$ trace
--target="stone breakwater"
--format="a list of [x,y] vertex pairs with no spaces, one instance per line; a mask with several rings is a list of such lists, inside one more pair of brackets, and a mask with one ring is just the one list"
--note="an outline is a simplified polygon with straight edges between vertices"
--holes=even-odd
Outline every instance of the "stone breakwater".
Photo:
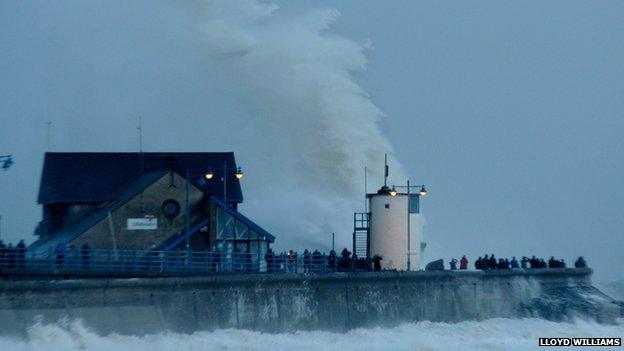
[[590,285],[591,269],[542,269],[538,270],[405,272],[338,273],[319,275],[285,274],[230,275],[175,278],[39,280],[0,282],[0,331],[5,334],[21,334],[35,321],[53,322],[65,319],[80,319],[88,326],[101,333],[145,334],[162,331],[187,332],[228,328],[237,328],[273,332],[300,330],[323,330],[344,331],[358,327],[387,326],[423,320],[453,322],[501,317],[539,317],[556,320],[580,316],[593,318],[603,323],[611,323],[620,316],[622,306]]

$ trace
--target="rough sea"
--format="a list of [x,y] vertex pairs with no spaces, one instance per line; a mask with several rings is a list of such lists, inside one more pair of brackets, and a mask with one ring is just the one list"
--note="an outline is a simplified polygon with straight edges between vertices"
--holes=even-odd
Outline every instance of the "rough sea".
[[[407,323],[391,328],[375,328],[357,329],[344,333],[313,331],[273,334],[233,329],[199,332],[190,334],[162,333],[142,336],[112,335],[100,335],[78,321],[68,321],[51,324],[33,324],[24,336],[0,336],[0,350],[23,351],[109,350],[130,351],[147,350],[154,351],[177,350],[241,350],[268,351],[377,350],[381,351],[404,350],[545,350],[538,346],[538,337],[624,337],[624,319],[619,319],[616,325],[605,325],[589,320],[576,320],[564,322],[555,322],[538,319],[509,319],[498,318],[482,321],[469,321],[452,324],[427,322]],[[624,299],[624,281],[611,281],[596,285],[616,299]],[[622,350],[622,347],[595,347],[582,350]],[[548,347],[549,350],[582,349],[577,347]]]

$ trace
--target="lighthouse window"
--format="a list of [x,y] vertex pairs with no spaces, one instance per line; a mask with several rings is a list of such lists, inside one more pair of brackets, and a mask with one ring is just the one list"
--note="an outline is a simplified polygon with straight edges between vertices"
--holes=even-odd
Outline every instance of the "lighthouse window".
[[385,208],[388,209],[390,208],[390,204],[385,204]]

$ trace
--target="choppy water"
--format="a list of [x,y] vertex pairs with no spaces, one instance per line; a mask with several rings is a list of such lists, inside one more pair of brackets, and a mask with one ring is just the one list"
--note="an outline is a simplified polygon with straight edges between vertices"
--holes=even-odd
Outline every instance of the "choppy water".
[[[152,351],[177,350],[240,350],[267,351],[378,350],[388,351],[401,350],[545,350],[538,346],[538,337],[624,337],[624,320],[620,319],[616,325],[602,325],[594,321],[582,320],[560,323],[537,319],[510,319],[499,318],[482,321],[468,321],[454,324],[426,322],[408,323],[392,328],[378,328],[358,329],[345,333],[338,333],[315,331],[274,334],[269,334],[251,331],[231,329],[189,334],[163,333],[143,336],[109,335],[100,335],[78,321],[61,322],[53,324],[35,324],[29,329],[26,337],[0,337],[0,350],[21,351],[111,350],[130,351],[148,350]],[[616,299],[624,297],[624,281],[614,280],[596,284],[604,291]],[[618,348],[597,347],[596,350],[623,350],[622,346]],[[548,350],[577,349],[548,347]]]
[[[455,324],[424,322],[404,324],[393,328],[356,329],[346,333],[321,332],[317,331],[276,334],[266,334],[257,332],[231,329],[189,334],[164,333],[139,337],[135,336],[110,335],[104,336],[94,333],[77,321],[44,325],[38,324],[31,327],[26,338],[16,338],[4,337],[0,338],[0,350],[30,350],[34,351],[75,350],[100,350],[104,351],[117,350],[149,350],[153,351],[168,350],[253,350],[257,351],[296,350],[411,350],[535,350],[540,349],[537,345],[539,337],[624,337],[624,320],[620,320],[617,325],[602,325],[592,321],[577,320],[571,323],[558,323],[537,319],[491,319],[479,322],[463,322]],[[605,350],[610,348],[595,348]]]

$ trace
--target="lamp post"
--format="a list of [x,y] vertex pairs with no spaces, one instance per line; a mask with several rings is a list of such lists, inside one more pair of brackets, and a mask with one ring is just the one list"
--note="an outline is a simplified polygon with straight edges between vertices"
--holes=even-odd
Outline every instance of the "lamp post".
[[[188,168],[186,172],[185,187],[185,223],[186,245],[187,251],[190,247],[190,181],[191,177],[200,177],[208,181],[212,180],[214,177],[214,172],[210,169],[204,173],[196,174],[191,174]],[[223,182],[223,199],[226,206],[227,206],[227,171],[234,171],[234,176],[239,180],[243,178],[243,174],[241,167],[231,168],[233,167],[228,168],[227,164],[228,163],[224,162],[223,171],[223,176],[221,179]]]
[[[0,161],[2,164],[1,168],[3,169],[1,170],[7,171],[11,166],[14,162],[12,159],[12,155],[10,154],[6,154],[8,155],[0,155]],[[2,236],[2,215],[0,215],[0,239]]]
[[[220,178],[223,183],[223,201],[225,206],[228,207],[227,200],[227,185],[228,171],[233,172],[234,177],[239,180],[243,178],[244,174],[242,171],[241,167],[228,167],[227,162],[228,161],[224,161],[223,168],[223,176]],[[207,172],[203,174],[204,179],[210,181],[214,178],[214,174],[212,170],[208,170]],[[187,221],[187,237],[189,232],[188,225],[188,218]],[[225,243],[226,239],[224,234],[223,242]],[[187,207],[187,213],[189,213],[189,209]],[[188,183],[188,176],[187,181]],[[188,200],[188,193],[187,198]]]
[[410,210],[410,197],[412,193],[411,190],[413,188],[420,188],[417,193],[416,193],[418,197],[423,197],[427,195],[427,191],[424,184],[418,185],[410,185],[410,181],[408,179],[407,184],[408,185],[400,186],[393,185],[389,195],[394,196],[398,194],[396,190],[397,188],[402,189],[406,189],[406,193],[408,197],[407,216],[407,270],[410,271],[411,269],[411,239]]

